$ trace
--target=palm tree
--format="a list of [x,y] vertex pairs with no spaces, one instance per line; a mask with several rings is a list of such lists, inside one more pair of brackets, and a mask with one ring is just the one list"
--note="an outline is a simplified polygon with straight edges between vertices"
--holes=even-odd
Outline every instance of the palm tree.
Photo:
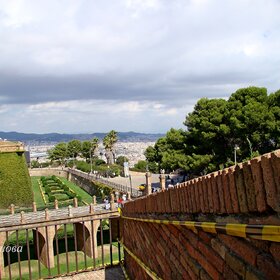
[[99,141],[100,140],[96,137],[94,137],[90,142],[90,148],[89,152],[90,160],[90,165],[91,169],[90,172],[92,175],[93,168],[93,164],[92,162],[93,156],[95,153],[98,147]]
[[105,156],[107,160],[107,164],[110,165],[115,163],[115,155],[114,146],[117,141],[117,132],[113,130],[111,130],[103,139],[103,144],[105,148]]
[[94,137],[91,141],[91,155],[92,157],[95,153],[98,147],[99,143],[99,139],[96,137]]

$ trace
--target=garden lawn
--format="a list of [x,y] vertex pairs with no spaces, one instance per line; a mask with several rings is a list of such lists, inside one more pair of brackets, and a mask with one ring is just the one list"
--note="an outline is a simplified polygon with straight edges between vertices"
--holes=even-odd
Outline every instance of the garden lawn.
[[[84,259],[84,253],[78,250],[77,255],[77,261],[78,259],[77,265],[78,270],[93,269],[93,260],[87,256],[87,266],[85,266]],[[60,274],[67,274],[66,255],[67,254],[63,253],[59,254],[60,266]],[[68,253],[69,263],[69,272],[76,272],[75,253],[72,251]],[[30,262],[32,274],[32,279],[39,279],[38,266],[38,261],[33,259]],[[23,260],[25,261],[21,261],[21,265],[22,279],[29,279],[28,270],[28,260]],[[12,275],[12,279],[19,280],[19,274],[18,263],[11,264]],[[110,265],[110,260],[109,245],[104,245],[104,265]],[[101,246],[98,246],[98,251],[99,257],[95,259],[96,268],[102,268],[101,250]],[[113,260],[113,264],[119,264],[118,257],[118,252],[114,245],[113,250],[112,256]],[[48,277],[48,269],[41,263],[41,277]],[[51,275],[58,275],[57,262],[57,256],[55,256],[55,267],[50,270]],[[6,265],[5,269],[6,275],[9,276],[8,268]],[[121,250],[121,257],[123,260],[123,250]],[[6,277],[5,280],[10,278]]]
[[[92,198],[89,194],[73,183],[68,181],[67,179],[60,177],[58,177],[59,179],[73,191],[82,198],[82,201],[87,202],[85,203],[90,204],[92,202]],[[36,177],[31,177],[33,190],[34,194],[34,199],[36,203],[38,208],[40,207],[44,207],[45,206],[40,190],[38,180],[40,180],[41,177],[35,176]],[[45,197],[48,204],[48,197],[46,194]]]
[[33,187],[34,199],[37,205],[37,207],[44,207],[45,205],[44,201],[42,197],[40,189],[38,179],[39,181],[40,177],[31,177],[32,187]]
[[82,189],[73,183],[69,181],[65,178],[63,178],[59,177],[60,180],[64,183],[73,191],[83,199],[81,200],[89,204],[92,203],[92,199],[91,195],[90,195]]

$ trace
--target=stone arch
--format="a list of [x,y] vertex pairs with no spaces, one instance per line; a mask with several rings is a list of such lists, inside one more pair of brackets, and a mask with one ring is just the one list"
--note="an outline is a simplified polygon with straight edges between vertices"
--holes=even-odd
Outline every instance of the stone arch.
[[0,272],[1,278],[5,276],[4,263],[4,257],[3,248],[5,244],[6,240],[6,232],[0,232],[0,251],[1,249],[0,254]]
[[5,269],[4,254],[5,254],[3,249],[6,244],[5,244],[7,241],[7,235],[8,236],[8,239],[12,234],[16,232],[15,230],[11,231],[8,231],[8,235],[7,232],[0,232],[0,273],[1,277],[4,277],[5,275]]
[[91,258],[95,257],[96,258],[98,257],[97,242],[97,231],[100,224],[100,220],[94,220],[96,221],[92,221],[92,225],[91,226],[91,221],[89,221],[74,223],[73,226],[75,227],[77,240],[77,248],[79,251],[83,251],[87,256]]
[[[56,233],[54,224],[52,226],[33,228],[32,227],[35,255],[41,262],[44,265],[48,268],[51,268],[55,267],[54,254],[54,247],[53,245]],[[86,253],[87,256],[91,258],[95,257],[96,258],[98,257],[97,242],[97,232],[100,225],[100,220],[94,220],[92,221],[78,222],[73,224],[74,228],[75,227],[77,239],[77,249]],[[7,239],[6,232],[0,232],[0,276],[3,277],[5,276],[4,263],[4,257],[3,248]],[[16,231],[9,231],[8,236],[12,235]],[[39,257],[37,254],[37,245],[39,249]],[[63,225],[57,225],[57,231],[61,226]],[[84,238],[84,233],[85,235],[85,241]]]
[[[2,232],[0,234],[1,234],[1,238],[0,247],[2,252],[3,247],[8,244],[6,244],[7,240],[7,237],[6,232]],[[15,233],[17,232],[14,230],[11,231],[8,231],[8,239],[9,241],[9,237]],[[4,240],[2,244],[2,235]]]
[[[54,232],[54,236],[53,236],[51,241],[53,244],[53,255],[56,256],[57,254],[56,248],[55,250],[56,244],[55,245],[56,241],[56,235],[57,235],[60,228],[63,228],[63,233],[64,231],[64,224],[60,225],[56,225],[56,231]],[[59,251],[59,255],[60,254],[64,253],[64,251]],[[55,225],[54,228],[55,230]]]
[[[55,226],[49,226],[47,227],[43,227],[33,230],[33,234],[34,242],[36,250],[37,252],[37,245],[39,249],[40,258],[41,262],[48,268],[52,268],[55,266],[53,248],[53,241],[55,234]],[[38,239],[37,241],[37,237],[38,235]]]

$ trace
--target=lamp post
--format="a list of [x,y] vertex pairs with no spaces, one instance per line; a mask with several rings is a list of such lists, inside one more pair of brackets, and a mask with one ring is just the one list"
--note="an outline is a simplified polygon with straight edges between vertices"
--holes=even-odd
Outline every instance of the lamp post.
[[131,191],[130,191],[132,195],[132,179],[130,174],[129,174],[130,188]]
[[75,163],[76,159],[75,152],[77,148],[76,146],[73,146],[73,169],[75,169]]
[[93,170],[92,161],[92,147],[90,150],[90,173],[91,175]]
[[147,159],[146,166],[146,172],[149,172],[148,160]]
[[239,150],[239,148],[236,144],[234,147],[234,161],[236,166],[237,162],[237,152],[235,151]]

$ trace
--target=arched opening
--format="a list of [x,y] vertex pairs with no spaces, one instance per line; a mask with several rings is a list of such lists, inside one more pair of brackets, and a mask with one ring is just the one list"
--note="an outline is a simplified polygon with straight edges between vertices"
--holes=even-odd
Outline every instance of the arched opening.
[[[92,267],[93,263],[93,257],[97,257],[97,252],[93,249],[96,243],[96,233],[94,236],[95,228],[93,222],[89,221],[90,222],[80,222],[72,224],[67,224],[55,227],[55,233],[53,239],[53,249],[55,265],[58,269],[59,266],[60,273],[68,273],[68,272]],[[91,227],[91,222],[92,224],[92,230]]]
[[42,252],[45,245],[45,239],[43,235],[38,231],[34,229],[27,229],[25,230],[20,230],[8,232],[5,232],[5,242],[2,249],[3,255],[4,267],[4,271],[3,275],[7,276],[11,275],[13,279],[21,274],[23,277],[26,276],[28,277],[30,271],[35,278],[38,274],[38,253],[41,259]]
[[103,219],[97,230],[97,246],[98,258],[96,261],[98,266],[99,265],[104,265],[113,263],[114,261],[118,261],[119,257],[118,252],[118,245],[117,236],[116,231],[117,233],[117,228],[114,222],[112,222],[112,219]]

